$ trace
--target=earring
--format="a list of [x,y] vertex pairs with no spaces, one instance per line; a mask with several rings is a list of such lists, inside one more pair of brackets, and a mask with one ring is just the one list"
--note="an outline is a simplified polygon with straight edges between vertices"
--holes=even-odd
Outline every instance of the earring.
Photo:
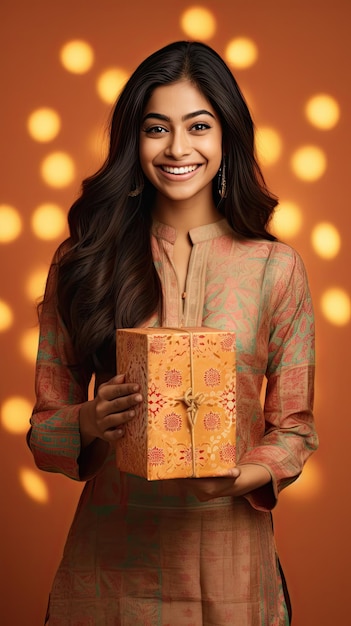
[[227,197],[227,191],[226,170],[226,161],[224,156],[222,159],[221,165],[218,172],[218,192],[222,200],[223,199]]
[[136,178],[132,188],[128,195],[130,197],[136,197],[140,195],[143,191],[144,187],[144,179],[141,173],[137,172]]
[[136,197],[140,195],[143,191],[144,187],[144,184],[143,184],[136,187],[134,188],[129,192],[128,196],[131,197]]

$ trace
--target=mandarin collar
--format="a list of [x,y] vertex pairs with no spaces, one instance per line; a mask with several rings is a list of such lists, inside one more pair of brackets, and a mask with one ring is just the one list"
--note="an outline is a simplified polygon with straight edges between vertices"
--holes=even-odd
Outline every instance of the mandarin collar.
[[[199,243],[219,237],[223,235],[233,234],[233,231],[225,218],[213,223],[204,225],[191,229],[188,233],[193,244]],[[164,240],[171,244],[175,243],[177,236],[177,232],[174,227],[164,224],[154,219],[152,227],[152,233],[156,238]]]

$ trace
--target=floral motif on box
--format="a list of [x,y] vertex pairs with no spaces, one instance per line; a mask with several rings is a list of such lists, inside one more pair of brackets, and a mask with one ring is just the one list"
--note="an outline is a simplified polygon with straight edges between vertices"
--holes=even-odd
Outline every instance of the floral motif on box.
[[139,383],[144,400],[135,418],[127,424],[125,436],[118,441],[116,450],[117,466],[123,471],[145,477],[150,480],[196,476],[212,476],[225,475],[235,464],[236,438],[236,387],[235,364],[235,337],[233,333],[206,328],[186,329],[143,328],[119,330],[117,336],[117,371],[126,373],[126,380]]

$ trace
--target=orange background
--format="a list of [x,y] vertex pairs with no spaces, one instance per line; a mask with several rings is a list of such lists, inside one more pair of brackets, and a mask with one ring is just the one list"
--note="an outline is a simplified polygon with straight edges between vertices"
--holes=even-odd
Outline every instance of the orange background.
[[[108,0],[62,0],[57,3],[40,0],[3,0],[0,7],[1,133],[1,172],[0,205],[12,205],[20,215],[22,228],[17,238],[0,244],[0,299],[12,309],[13,321],[0,334],[1,375],[0,380],[1,484],[1,570],[0,621],[5,626],[38,626],[43,623],[48,593],[82,486],[60,476],[37,472],[23,437],[29,416],[13,414],[13,424],[22,423],[14,433],[5,410],[8,399],[18,395],[30,405],[34,400],[34,371],[33,348],[24,352],[22,339],[36,327],[34,299],[28,294],[28,282],[38,269],[47,267],[56,246],[65,234],[46,240],[36,237],[32,227],[32,215],[41,202],[55,202],[66,212],[78,192],[81,179],[95,170],[104,151],[99,146],[110,108],[97,94],[96,81],[102,72],[115,65],[129,72],[150,52],[173,40],[187,38],[180,21],[190,3],[135,0],[131,3]],[[326,626],[349,623],[349,545],[350,507],[348,502],[351,426],[348,404],[350,337],[349,315],[341,324],[332,323],[322,312],[321,304],[324,292],[333,286],[350,293],[349,195],[351,86],[350,81],[350,30],[351,6],[348,0],[215,0],[198,2],[198,7],[210,9],[216,29],[206,41],[223,55],[229,40],[241,36],[250,38],[257,46],[258,58],[250,68],[233,70],[252,108],[256,125],[274,127],[282,141],[279,159],[263,167],[268,183],[279,198],[297,203],[302,213],[302,228],[288,241],[304,256],[316,309],[317,329],[317,352],[316,417],[321,443],[320,450],[307,465],[303,477],[283,493],[274,515],[278,547],[292,595],[295,626]],[[320,147],[328,159],[325,173],[314,182],[302,180],[291,170],[291,157],[296,149],[308,143]],[[320,92],[332,95],[340,106],[340,120],[331,130],[320,130],[309,123],[303,110],[307,100]],[[76,168],[71,183],[59,189],[45,183],[39,169],[44,158],[55,149],[70,153]],[[49,143],[34,141],[27,131],[28,115],[43,105],[57,110],[62,122],[60,133]],[[78,75],[66,70],[59,59],[62,46],[72,39],[81,39],[91,44],[95,58],[90,70]],[[316,253],[310,240],[316,224],[330,221],[342,237],[339,254],[328,260]],[[42,491],[35,491],[23,480],[30,470],[39,478]]]

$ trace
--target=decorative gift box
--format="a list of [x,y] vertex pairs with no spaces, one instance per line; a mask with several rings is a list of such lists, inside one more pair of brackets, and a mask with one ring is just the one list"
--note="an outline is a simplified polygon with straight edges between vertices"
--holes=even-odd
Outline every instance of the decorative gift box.
[[205,328],[138,328],[117,330],[117,371],[126,375],[126,381],[139,383],[144,400],[137,410],[137,415],[126,426],[124,437],[117,441],[116,452],[117,466],[120,470],[152,480],[225,475],[235,465],[236,453],[236,403],[235,333]]

